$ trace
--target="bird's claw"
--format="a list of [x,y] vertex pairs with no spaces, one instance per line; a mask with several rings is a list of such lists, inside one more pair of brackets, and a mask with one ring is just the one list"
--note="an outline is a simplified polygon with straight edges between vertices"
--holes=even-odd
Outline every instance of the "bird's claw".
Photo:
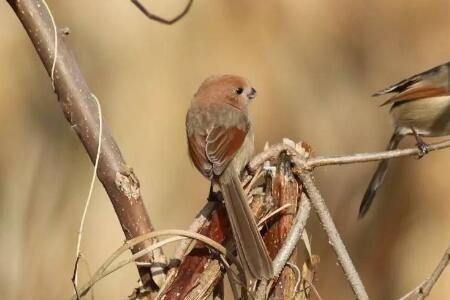
[[416,145],[419,151],[418,154],[418,159],[420,159],[429,152],[429,145],[427,143],[423,142],[418,142]]

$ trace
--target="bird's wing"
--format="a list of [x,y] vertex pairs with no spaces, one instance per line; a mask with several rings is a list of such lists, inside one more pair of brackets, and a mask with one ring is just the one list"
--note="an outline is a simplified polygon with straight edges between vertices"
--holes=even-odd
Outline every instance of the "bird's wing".
[[208,159],[212,164],[213,172],[216,175],[220,175],[224,170],[240,148],[244,142],[248,129],[247,127],[236,126],[226,127],[221,126],[213,128],[206,138],[206,155]]
[[206,135],[202,135],[194,133],[188,136],[188,150],[192,161],[195,166],[205,177],[209,178],[213,178],[213,167],[211,163],[208,159],[205,152],[206,144]]
[[429,97],[433,97],[449,95],[449,73],[450,63],[447,63],[415,75],[402,81],[373,94],[374,97],[391,93],[397,93],[382,104],[382,106],[387,104],[396,102],[421,99]]
[[248,130],[248,126],[232,126],[228,127],[222,126],[218,126],[213,128],[206,134],[191,133],[188,137],[188,150],[194,164],[199,171],[206,177],[211,178],[215,175],[220,175],[243,144]]

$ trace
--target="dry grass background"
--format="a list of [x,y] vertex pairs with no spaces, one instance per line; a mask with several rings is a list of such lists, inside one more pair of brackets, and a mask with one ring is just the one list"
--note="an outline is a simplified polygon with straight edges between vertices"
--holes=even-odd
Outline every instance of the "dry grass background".
[[[259,94],[252,108],[258,150],[267,141],[274,143],[285,137],[309,142],[317,154],[338,154],[382,150],[391,131],[387,109],[380,109],[377,101],[369,98],[371,93],[404,77],[450,60],[450,4],[448,0],[372,1],[292,0],[258,3],[254,1],[196,1],[189,15],[171,28],[149,21],[128,1],[48,1],[59,27],[70,27],[69,42],[91,87],[101,101],[105,117],[127,160],[139,176],[147,208],[157,229],[186,228],[206,197],[209,185],[192,167],[186,155],[184,117],[191,97],[202,80],[210,74],[230,72],[243,75],[251,79]],[[70,280],[75,253],[76,234],[92,168],[84,150],[64,119],[51,88],[49,79],[24,31],[5,0],[0,5],[0,135],[2,139],[0,153],[0,299],[67,299],[72,293]],[[449,182],[450,152],[442,151],[418,160],[407,158],[396,160],[367,219],[356,221],[357,208],[375,165],[369,164],[325,168],[317,172],[316,178],[370,295],[375,299],[394,299],[415,286],[430,273],[450,241],[450,186]],[[97,184],[87,220],[83,251],[93,271],[123,240],[123,236],[105,191]],[[352,294],[316,220],[309,225],[314,251],[322,257],[316,286],[324,299],[351,299]],[[96,299],[123,299],[136,284],[138,276],[134,267],[130,266],[99,283],[95,289]],[[154,12],[164,15],[176,14],[183,1],[161,1],[147,1]],[[429,299],[450,299],[450,273],[447,269]]]

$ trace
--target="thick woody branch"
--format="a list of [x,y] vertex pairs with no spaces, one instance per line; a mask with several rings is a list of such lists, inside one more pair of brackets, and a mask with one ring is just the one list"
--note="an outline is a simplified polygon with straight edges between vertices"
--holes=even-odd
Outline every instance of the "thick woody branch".
[[[103,123],[103,131],[101,152],[98,167],[97,175],[109,196],[125,235],[128,240],[154,230],[152,226],[141,196],[139,182],[133,171],[125,162],[120,150],[107,126]],[[65,43],[62,35],[58,33],[57,47],[57,56],[53,79],[56,93],[63,112],[71,127],[75,132],[84,146],[91,160],[94,161],[97,152],[99,123],[97,107],[91,96],[91,92],[73,54]],[[49,75],[52,73],[55,43],[54,34],[54,28],[45,5],[41,1],[25,0],[7,0],[10,5],[23,25],[31,40]],[[142,282],[146,286],[153,282],[148,267],[138,267]],[[132,249],[133,253],[140,251],[153,242],[147,241],[138,245]],[[159,252],[157,261],[163,263],[165,260]],[[145,256],[141,261],[155,261],[149,256]]]
[[335,252],[335,253],[347,279],[357,299],[362,300],[368,300],[369,298],[362,282],[355,268],[343,242],[332,219],[324,200],[316,187],[310,174],[308,173],[300,173],[299,175],[304,185],[312,205],[316,212],[322,225],[328,236],[330,244]]
[[[301,193],[299,183],[292,172],[289,157],[286,152],[281,152],[278,161],[276,172],[271,180],[271,192],[274,205],[279,208],[287,207],[276,213],[266,224],[267,231],[264,236],[264,240],[271,258],[275,258],[285,243],[287,237],[292,227],[298,206],[299,193]],[[296,294],[295,288],[297,280],[297,276],[290,267],[284,268],[287,262],[295,263],[295,256],[292,251],[287,257],[285,262],[278,270],[274,270],[275,278],[277,278],[269,295],[269,299],[292,299]],[[264,287],[260,285],[261,290]],[[261,292],[262,295],[266,294]]]

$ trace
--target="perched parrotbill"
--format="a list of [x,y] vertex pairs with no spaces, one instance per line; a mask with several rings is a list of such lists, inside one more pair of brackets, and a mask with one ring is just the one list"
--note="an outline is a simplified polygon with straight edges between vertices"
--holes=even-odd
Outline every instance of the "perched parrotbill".
[[[422,136],[444,136],[450,134],[450,62],[449,62],[408,78],[376,93],[372,96],[378,96],[392,93],[396,93],[381,105],[392,104],[390,110],[394,126],[394,132],[388,145],[387,150],[392,150],[397,148],[402,138],[406,135],[414,135],[417,141],[417,145],[420,151],[419,158],[428,152],[428,145],[422,141]],[[387,159],[380,162],[370,182],[360,206],[359,213],[360,218],[366,214],[372,203],[377,190],[380,186],[385,176],[390,160]]]
[[254,148],[254,137],[251,123],[248,113],[249,105],[256,96],[256,91],[247,80],[239,76],[229,75],[221,75],[208,77],[201,85],[192,100],[186,119],[186,129],[189,153],[191,159],[196,168],[207,178],[220,186],[236,244],[237,251],[248,280],[258,279],[270,279],[273,275],[271,260],[245,196],[240,180],[239,175],[251,158]]

